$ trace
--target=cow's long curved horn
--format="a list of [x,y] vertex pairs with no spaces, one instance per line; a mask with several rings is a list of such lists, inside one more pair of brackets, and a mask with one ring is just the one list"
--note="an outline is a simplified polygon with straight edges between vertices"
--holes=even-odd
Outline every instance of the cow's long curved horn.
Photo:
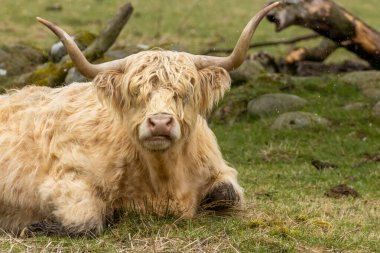
[[44,25],[49,28],[52,32],[56,34],[57,36],[62,42],[67,50],[67,51],[75,66],[81,74],[91,79],[95,77],[98,73],[105,70],[114,69],[120,69],[126,61],[126,58],[96,65],[89,62],[78,47],[71,36],[69,35],[62,29],[56,25],[42,18],[38,17],[37,16],[37,20]]
[[229,71],[233,70],[239,67],[244,61],[248,51],[250,42],[253,35],[258,25],[263,18],[274,8],[281,4],[278,2],[274,2],[261,10],[251,19],[244,29],[233,51],[229,56],[225,57],[221,57],[198,55],[193,55],[194,62],[198,69],[201,69],[210,66],[218,66],[223,68]]

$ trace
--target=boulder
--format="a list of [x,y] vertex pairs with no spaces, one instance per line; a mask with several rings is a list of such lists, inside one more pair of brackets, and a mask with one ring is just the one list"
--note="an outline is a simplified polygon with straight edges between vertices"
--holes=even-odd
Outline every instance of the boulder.
[[210,119],[212,122],[223,123],[231,124],[235,122],[243,115],[245,115],[247,106],[247,102],[243,100],[239,101],[229,101],[215,110],[212,114]]
[[[73,36],[73,38],[78,47],[83,51],[86,48],[93,42],[96,37],[95,35],[89,32],[79,32]],[[66,49],[61,41],[58,41],[51,46],[49,53],[49,60],[56,63],[60,61],[67,53]]]
[[243,63],[239,68],[231,72],[232,86],[238,86],[256,78],[256,76],[262,73],[273,73],[278,72],[278,68],[275,61],[273,57],[268,54],[264,53],[257,53],[252,55],[246,60]]
[[278,130],[287,129],[291,128],[296,129],[315,126],[326,126],[330,124],[330,122],[326,119],[319,116],[315,114],[306,112],[301,112],[297,111],[299,112],[288,112],[280,115],[274,122],[271,127],[272,130]]
[[380,101],[376,103],[372,110],[372,116],[378,119],[380,119]]
[[75,82],[85,82],[89,81],[88,79],[81,74],[77,70],[76,68],[70,68],[65,78],[65,83],[68,84]]
[[280,93],[276,93],[272,94],[266,94],[252,100],[248,102],[247,110],[250,115],[256,117],[263,117],[274,114],[279,114],[285,112],[291,111],[298,110],[305,106],[308,102],[306,100],[295,95]]
[[344,106],[343,109],[347,111],[360,110],[366,109],[368,108],[368,104],[367,103],[359,102],[352,102],[354,103],[349,103]]
[[340,80],[355,86],[356,87],[360,90],[361,90],[363,94],[369,98],[376,100],[380,100],[380,71],[356,71],[358,72],[354,72],[346,74],[340,76]]

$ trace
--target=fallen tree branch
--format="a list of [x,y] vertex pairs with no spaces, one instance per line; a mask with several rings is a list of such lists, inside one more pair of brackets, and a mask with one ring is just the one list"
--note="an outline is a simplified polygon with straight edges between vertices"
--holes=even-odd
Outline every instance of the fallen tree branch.
[[288,53],[288,54],[285,58],[285,63],[288,64],[295,64],[296,62],[303,61],[309,61],[322,62],[332,53],[340,46],[335,43],[336,42],[329,40],[331,39],[324,38],[321,42],[321,43],[314,47],[308,48],[303,47],[299,48],[297,48]]
[[[125,3],[117,12],[113,19],[108,22],[99,35],[83,52],[86,57],[90,62],[101,58],[106,51],[112,46],[123,28],[128,21],[132,14],[133,8],[130,3]],[[34,84],[54,87],[63,83],[68,71],[74,65],[68,56],[64,56],[59,63],[55,63],[49,62],[38,67],[35,71],[26,74],[22,76],[17,80],[18,86],[22,86],[25,84]]]
[[131,16],[133,11],[133,7],[130,3],[126,3],[125,5],[120,8],[115,16],[103,29],[99,35],[95,40],[89,47],[84,50],[84,54],[89,61],[92,61],[102,57],[105,52],[112,46],[125,25],[128,21]]
[[267,15],[269,21],[275,23],[277,32],[294,25],[305,27],[313,30],[323,36],[330,39],[339,45],[354,53],[369,63],[373,68],[380,69],[380,33],[376,30],[331,0],[283,0],[284,4],[282,8],[277,8]]
[[310,61],[300,61],[292,65],[286,65],[286,73],[290,73],[294,75],[303,76],[315,76],[322,75],[327,73],[330,74],[334,74],[350,72],[357,71],[364,71],[372,69],[371,67],[366,64],[361,63],[356,61],[348,61],[348,60],[340,63],[330,64],[325,64],[320,62]]
[[[248,47],[250,48],[254,48],[270,46],[294,44],[298,42],[317,38],[321,36],[318,34],[310,34],[303,36],[297,37],[290,39],[281,40],[264,42],[253,43]],[[233,50],[233,48],[230,48],[226,49],[209,49],[201,54],[206,55],[213,53],[231,53]]]

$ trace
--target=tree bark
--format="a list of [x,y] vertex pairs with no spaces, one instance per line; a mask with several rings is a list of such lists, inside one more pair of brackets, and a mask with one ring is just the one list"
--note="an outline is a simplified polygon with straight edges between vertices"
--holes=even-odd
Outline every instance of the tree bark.
[[[86,57],[89,61],[94,61],[102,57],[105,52],[112,46],[123,28],[128,21],[132,14],[133,8],[130,3],[127,3],[121,7],[116,14],[113,19],[108,22],[99,35],[83,52]],[[49,86],[54,87],[62,84],[64,81],[68,71],[74,65],[68,55],[63,57],[59,63],[55,63],[49,62],[40,66],[34,71],[21,76],[17,82],[17,86],[22,86],[25,84],[31,84]]]
[[301,61],[307,61],[322,62],[332,53],[339,47],[335,42],[329,39],[326,38],[322,40],[320,44],[315,47],[310,48],[300,47],[302,48],[297,48],[288,53],[288,54],[285,58],[285,63],[288,64],[294,64]]
[[276,24],[276,31],[280,31],[292,25],[302,26],[311,29],[335,42],[340,46],[343,47],[356,54],[361,58],[369,62],[372,67],[380,70],[380,33],[358,18],[354,16],[343,8],[331,0],[284,0],[284,7],[273,10],[268,16],[268,20]]

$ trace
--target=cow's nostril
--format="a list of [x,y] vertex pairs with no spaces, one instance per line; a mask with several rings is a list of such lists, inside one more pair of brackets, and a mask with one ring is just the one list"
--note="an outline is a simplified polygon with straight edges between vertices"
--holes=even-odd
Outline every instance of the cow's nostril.
[[154,118],[148,118],[148,124],[150,128],[154,128],[156,124],[155,123],[153,119]]
[[170,127],[171,125],[172,127],[173,121],[173,117],[169,117],[167,120],[167,121],[166,125]]

